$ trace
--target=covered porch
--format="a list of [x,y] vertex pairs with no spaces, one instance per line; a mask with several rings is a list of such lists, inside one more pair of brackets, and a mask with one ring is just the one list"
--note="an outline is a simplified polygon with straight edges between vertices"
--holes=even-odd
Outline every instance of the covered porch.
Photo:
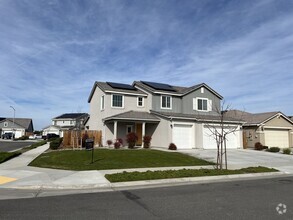
[[137,134],[138,140],[136,143],[136,146],[142,146],[143,142],[143,136],[152,136],[155,131],[160,120],[156,117],[147,112],[140,112],[131,111],[112,116],[104,119],[104,143],[105,145],[108,139],[114,142],[119,139],[122,139],[124,147],[127,143],[126,138],[127,134],[133,132]]

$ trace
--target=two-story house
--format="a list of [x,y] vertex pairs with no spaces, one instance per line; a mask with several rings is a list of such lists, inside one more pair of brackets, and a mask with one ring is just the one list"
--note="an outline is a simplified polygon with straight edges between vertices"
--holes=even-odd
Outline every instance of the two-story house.
[[[171,143],[175,143],[177,148],[186,149],[196,148],[215,149],[216,143],[209,125],[213,125],[216,130],[221,120],[221,104],[222,96],[205,84],[201,84],[188,87],[183,87],[173,86],[166,84],[142,81],[136,81],[131,85],[107,82],[95,82],[88,100],[90,104],[90,118],[87,123],[88,130],[102,130],[102,141],[105,145],[107,140],[125,139],[128,132],[136,132],[139,139],[136,145],[141,145],[143,136],[148,135],[152,137],[152,146],[161,147],[167,147]],[[227,148],[242,148],[242,134],[240,128],[241,124],[238,120],[225,118],[226,128],[234,127],[236,131],[227,135]]]
[[88,118],[88,114],[86,113],[67,113],[60,115],[52,119],[52,124],[44,128],[43,127],[42,134],[44,135],[48,135],[46,134],[53,133],[59,135],[61,136],[59,137],[63,137],[63,131],[67,130],[80,129],[84,129],[84,126],[85,122]]

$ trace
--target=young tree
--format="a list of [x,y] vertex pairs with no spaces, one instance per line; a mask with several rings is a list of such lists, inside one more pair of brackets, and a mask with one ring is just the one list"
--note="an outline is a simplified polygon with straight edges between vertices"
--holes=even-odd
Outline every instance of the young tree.
[[212,137],[215,139],[217,147],[217,158],[216,169],[218,169],[222,170],[223,168],[227,169],[228,165],[227,158],[227,138],[229,134],[234,133],[240,130],[240,126],[241,124],[242,126],[243,122],[238,116],[238,119],[230,116],[232,115],[227,113],[232,110],[231,109],[230,105],[225,105],[225,102],[221,105],[221,109],[213,109],[218,113],[219,119],[212,123],[205,123],[205,127],[207,127],[211,133]]

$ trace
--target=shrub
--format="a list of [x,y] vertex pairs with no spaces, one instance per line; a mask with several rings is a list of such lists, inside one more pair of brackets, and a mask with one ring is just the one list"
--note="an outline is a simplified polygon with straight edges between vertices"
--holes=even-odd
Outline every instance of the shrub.
[[151,138],[152,140],[151,136],[144,136],[143,138],[144,146],[142,147],[147,148],[151,147],[150,146]]
[[170,143],[169,148],[167,149],[172,150],[177,150],[177,147],[174,143]]
[[54,140],[50,142],[50,149],[55,150],[57,150],[60,146],[63,140],[63,138],[55,138]]
[[280,150],[280,148],[278,147],[272,147],[268,148],[268,151],[271,152],[279,152]]
[[122,144],[118,141],[117,140],[114,144],[114,148],[117,149],[119,149],[121,145]]
[[283,154],[291,154],[291,149],[290,148],[287,148],[283,149]]
[[256,142],[255,145],[255,150],[263,150],[264,148],[264,147],[260,142]]
[[123,146],[123,139],[122,138],[118,138],[116,141],[120,143],[120,146]]
[[136,134],[137,133],[131,132],[127,134],[126,140],[128,144],[128,147],[132,149],[133,147],[134,149],[135,144],[138,139],[138,138]]
[[109,148],[113,143],[112,140],[107,140],[107,144]]

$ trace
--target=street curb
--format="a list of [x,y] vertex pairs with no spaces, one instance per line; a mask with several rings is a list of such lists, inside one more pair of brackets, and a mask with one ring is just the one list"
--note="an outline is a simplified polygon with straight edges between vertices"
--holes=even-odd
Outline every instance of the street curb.
[[108,191],[128,189],[143,188],[147,188],[165,186],[171,186],[193,184],[210,183],[232,181],[239,180],[243,180],[243,179],[247,180],[256,178],[285,176],[292,175],[285,172],[269,172],[265,173],[261,173],[239,174],[226,175],[214,176],[192,177],[165,179],[152,180],[134,181],[114,183],[104,184],[98,184],[76,185],[66,185],[68,186],[60,185],[52,185],[30,186],[20,186],[8,187],[14,189],[23,189],[46,190],[83,190],[100,189],[104,191]]

